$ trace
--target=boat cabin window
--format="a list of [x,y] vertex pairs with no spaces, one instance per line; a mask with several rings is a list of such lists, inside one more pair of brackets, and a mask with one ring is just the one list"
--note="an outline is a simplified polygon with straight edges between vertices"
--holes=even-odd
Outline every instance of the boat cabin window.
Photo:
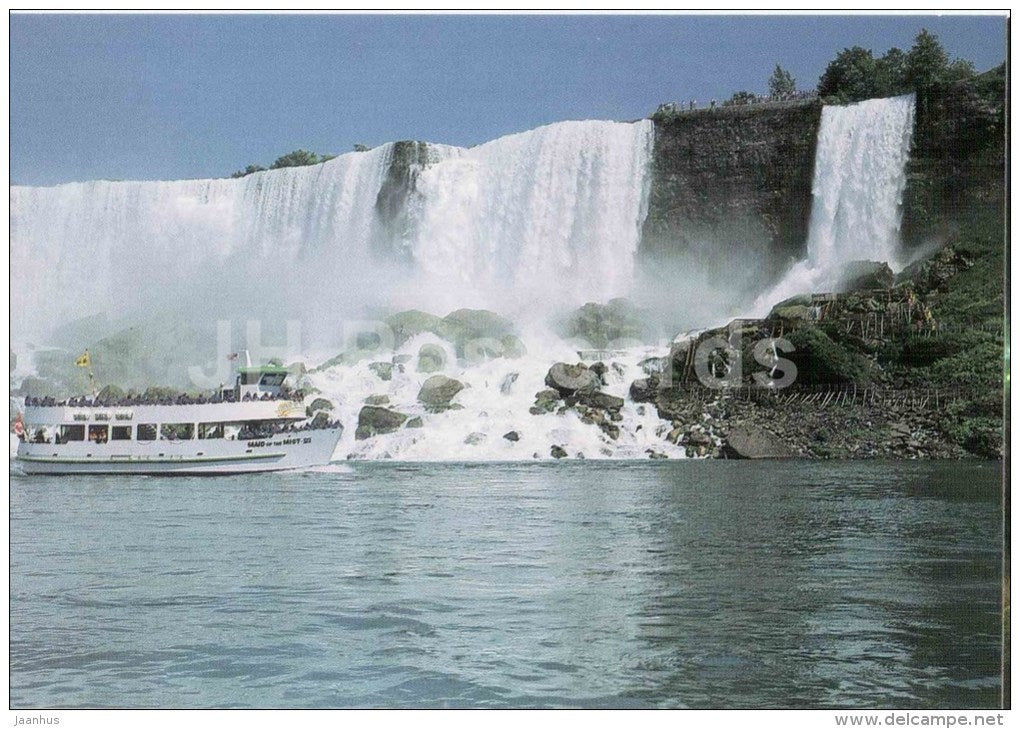
[[256,372],[243,372],[240,376],[242,385],[254,385],[258,383],[260,375],[260,373]]
[[118,441],[131,440],[131,426],[112,426],[111,440]]
[[194,423],[163,423],[160,428],[160,438],[163,440],[191,440],[194,436]]
[[109,425],[88,425],[88,441],[100,444],[108,442],[109,438]]
[[220,439],[224,437],[224,423],[199,423],[198,435],[199,439]]
[[268,373],[263,375],[259,383],[260,385],[270,387],[280,387],[286,377],[286,373]]
[[152,441],[156,440],[157,432],[157,428],[156,424],[140,424],[137,425],[137,441]]
[[64,443],[72,441],[85,441],[85,425],[61,425],[59,433],[60,442]]

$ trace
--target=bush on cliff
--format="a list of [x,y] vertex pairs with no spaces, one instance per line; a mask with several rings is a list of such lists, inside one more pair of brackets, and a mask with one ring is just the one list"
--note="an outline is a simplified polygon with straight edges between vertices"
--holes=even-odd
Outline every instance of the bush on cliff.
[[[308,166],[323,163],[335,158],[335,155],[321,155],[303,149],[299,149],[277,158],[268,169],[277,169],[289,167]],[[256,172],[265,171],[266,167],[256,164],[250,164],[243,170],[237,171],[231,174],[231,178],[240,178]]]
[[796,385],[825,385],[866,384],[872,380],[875,374],[873,365],[867,358],[836,343],[823,331],[814,327],[805,327],[790,333],[787,338],[796,350],[783,355],[797,366]]

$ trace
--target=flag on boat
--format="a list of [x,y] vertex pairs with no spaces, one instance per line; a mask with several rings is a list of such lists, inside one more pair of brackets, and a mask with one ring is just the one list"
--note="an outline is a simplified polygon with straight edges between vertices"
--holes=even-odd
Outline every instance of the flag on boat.
[[83,355],[76,359],[76,365],[80,367],[91,367],[91,358],[90,354],[88,350],[86,350]]

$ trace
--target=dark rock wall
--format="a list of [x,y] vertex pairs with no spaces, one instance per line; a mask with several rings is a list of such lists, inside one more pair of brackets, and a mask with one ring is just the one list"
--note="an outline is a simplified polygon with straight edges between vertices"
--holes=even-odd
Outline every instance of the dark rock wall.
[[381,223],[382,232],[380,240],[376,241],[374,247],[378,254],[387,257],[394,253],[404,255],[409,253],[406,242],[411,233],[411,222],[409,218],[408,202],[415,191],[417,176],[421,170],[429,164],[429,151],[427,142],[405,140],[394,143],[390,163],[376,200],[376,212]]
[[773,278],[805,253],[811,206],[814,159],[822,105],[818,100],[778,105],[738,106],[654,116],[655,135],[649,208],[642,234],[642,254],[655,260],[677,256],[704,262],[708,269],[730,278],[739,265],[743,276]]
[[904,193],[903,244],[908,247],[944,242],[970,224],[973,212],[991,209],[1001,217],[1004,209],[1006,164],[1005,69],[1003,65],[968,81],[937,86],[918,94],[915,131],[908,170],[907,186]]

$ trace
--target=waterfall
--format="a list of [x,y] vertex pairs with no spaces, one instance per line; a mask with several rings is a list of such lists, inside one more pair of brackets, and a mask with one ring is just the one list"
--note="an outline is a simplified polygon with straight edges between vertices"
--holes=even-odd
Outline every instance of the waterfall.
[[421,197],[413,253],[419,274],[416,289],[428,289],[441,310],[465,305],[499,309],[513,313],[535,310],[536,302],[548,309],[626,295],[630,289],[647,199],[647,169],[653,138],[651,121],[630,124],[586,121],[560,123],[501,138],[463,152],[425,170],[417,182]]
[[137,308],[149,313],[159,301],[191,302],[197,310],[220,287],[239,294],[247,274],[280,280],[280,270],[302,257],[321,258],[336,253],[364,260],[376,226],[372,207],[390,156],[390,144],[367,152],[347,154],[321,165],[256,173],[243,178],[145,182],[91,181],[47,188],[11,187],[11,255],[16,291],[12,291],[12,317],[14,325],[40,335],[49,325],[103,311],[122,316]]
[[891,98],[871,100],[845,106],[828,106],[823,109],[816,156],[813,190],[813,203],[808,244],[809,261],[819,268],[830,269],[852,260],[868,259],[888,262],[894,268],[899,267],[899,236],[902,194],[906,183],[906,164],[909,158],[914,116],[915,101],[913,94]]
[[56,324],[101,312],[123,315],[173,307],[200,311],[219,302],[234,307],[233,316],[244,318],[259,303],[287,304],[288,315],[301,317],[304,305],[326,296],[336,311],[357,303],[412,306],[442,313],[460,306],[481,306],[511,313],[533,306],[536,296],[549,303],[578,303],[627,293],[644,214],[651,122],[625,123],[586,121],[554,124],[468,149],[429,144],[428,165],[414,171],[415,182],[406,202],[410,231],[402,231],[400,245],[411,248],[412,266],[379,255],[398,246],[378,245],[379,238],[391,234],[375,205],[393,157],[393,144],[341,156],[324,164],[259,172],[242,178],[151,182],[83,182],[44,188],[11,186],[12,321],[17,332],[38,338]]
[[778,301],[793,295],[830,290],[837,286],[841,267],[852,260],[886,261],[895,271],[902,267],[900,244],[901,205],[914,123],[915,96],[909,95],[864,101],[844,106],[823,107],[815,161],[812,208],[807,246],[807,258],[793,266],[776,287],[761,296],[754,305],[755,313],[762,314]]

